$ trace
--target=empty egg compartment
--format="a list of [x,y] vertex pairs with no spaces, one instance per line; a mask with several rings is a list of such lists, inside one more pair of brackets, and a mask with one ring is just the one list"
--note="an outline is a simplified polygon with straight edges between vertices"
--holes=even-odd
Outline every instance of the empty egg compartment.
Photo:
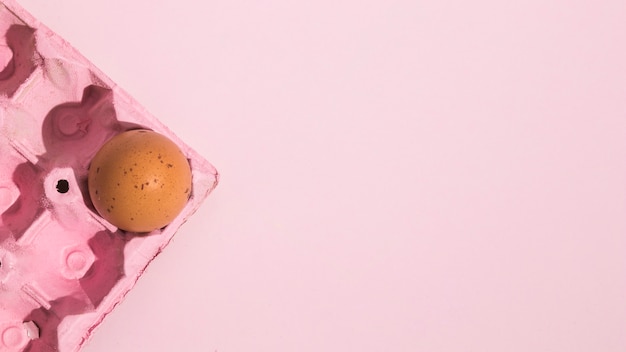
[[[218,173],[211,164],[189,147],[61,38],[40,23],[13,1],[0,2],[0,152],[3,159],[0,165],[0,351],[30,352],[53,351],[78,351],[101,321],[123,298],[134,285],[148,265],[169,242],[179,227],[195,212],[217,183]],[[141,234],[122,231],[102,218],[95,210],[89,197],[87,177],[91,160],[105,142],[122,132],[139,128],[153,130],[171,139],[181,150],[189,162],[192,175],[192,186],[188,202],[180,214],[165,228]]]
[[[82,197],[70,169],[54,169],[43,181],[45,189],[44,204],[49,203],[18,238],[9,232],[0,244],[0,350],[15,351],[54,351],[63,350],[58,339],[63,331],[58,329],[66,317],[94,312],[102,303],[109,292],[124,276],[124,249],[129,237],[120,232],[112,232],[90,215],[90,210],[82,204]],[[68,181],[68,187],[59,189],[56,179],[61,178]],[[66,325],[64,329],[71,332],[73,327]]]

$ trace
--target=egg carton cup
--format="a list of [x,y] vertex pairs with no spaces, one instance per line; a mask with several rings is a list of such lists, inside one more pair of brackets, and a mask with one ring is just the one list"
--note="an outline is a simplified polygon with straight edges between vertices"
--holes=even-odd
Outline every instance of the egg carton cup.
[[[174,134],[72,47],[13,1],[0,1],[0,151],[2,158],[0,169],[0,352],[79,351],[102,320],[124,297],[135,284],[148,265],[169,242],[179,227],[195,212],[217,183],[218,175],[215,168]],[[146,128],[165,135],[178,145],[189,161],[192,171],[192,192],[188,203],[179,216],[166,227],[146,234],[131,233],[118,229],[97,214],[88,196],[87,177],[90,160],[107,140],[124,131],[139,128]]]

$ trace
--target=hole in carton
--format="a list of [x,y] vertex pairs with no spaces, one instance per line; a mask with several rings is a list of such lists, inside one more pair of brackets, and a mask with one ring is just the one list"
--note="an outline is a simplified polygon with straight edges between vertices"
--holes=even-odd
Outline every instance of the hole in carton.
[[61,179],[57,181],[56,188],[58,193],[64,194],[68,192],[69,190],[69,183],[68,181],[64,179]]

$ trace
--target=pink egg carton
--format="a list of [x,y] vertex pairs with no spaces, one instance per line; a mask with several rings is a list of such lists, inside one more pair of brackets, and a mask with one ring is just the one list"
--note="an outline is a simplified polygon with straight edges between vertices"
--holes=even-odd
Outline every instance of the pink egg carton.
[[[179,227],[200,205],[217,183],[218,175],[214,167],[189,147],[66,42],[11,0],[0,3],[0,110],[0,218],[0,351],[78,351],[107,314],[118,304],[134,285],[147,266],[169,242]],[[120,132],[137,128],[148,128],[167,136],[177,144],[189,159],[192,170],[193,188],[189,202],[180,215],[168,226],[148,234],[138,234],[121,231],[98,215],[89,199],[86,182],[89,162],[104,142]]]

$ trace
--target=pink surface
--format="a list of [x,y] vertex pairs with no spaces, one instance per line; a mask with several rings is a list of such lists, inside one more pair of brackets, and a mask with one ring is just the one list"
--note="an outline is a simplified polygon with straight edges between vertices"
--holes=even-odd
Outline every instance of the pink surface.
[[198,2],[44,1],[22,0],[22,4],[69,41],[221,171],[221,185],[157,259],[128,297],[97,331],[85,351],[521,351],[626,351],[626,49],[626,3],[622,1],[330,1]]

